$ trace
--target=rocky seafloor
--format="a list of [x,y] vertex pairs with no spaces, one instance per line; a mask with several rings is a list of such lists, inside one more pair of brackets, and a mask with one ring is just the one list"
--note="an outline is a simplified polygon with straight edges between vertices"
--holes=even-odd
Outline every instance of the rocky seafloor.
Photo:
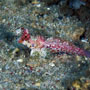
[[[56,37],[64,39],[70,41],[74,44],[81,48],[85,49],[89,51],[90,49],[90,20],[89,18],[85,24],[82,20],[82,18],[80,19],[75,15],[67,15],[73,11],[71,9],[67,10],[64,10],[67,6],[63,9],[63,7],[67,4],[63,4],[61,3],[63,2],[58,2],[59,0],[49,0],[52,2],[51,3],[44,0],[0,0],[0,90],[90,90],[90,58],[83,56],[74,55],[65,53],[61,54],[53,54],[46,50],[44,50],[43,53],[39,51],[35,52],[31,54],[32,51],[28,48],[18,43],[18,39],[19,39],[21,35],[20,28],[24,27],[25,28],[29,29],[30,32],[32,36],[42,35],[43,36],[47,38],[52,37]],[[79,16],[83,16],[80,14],[79,12]],[[84,0],[84,1],[88,1],[89,2],[88,0]]]

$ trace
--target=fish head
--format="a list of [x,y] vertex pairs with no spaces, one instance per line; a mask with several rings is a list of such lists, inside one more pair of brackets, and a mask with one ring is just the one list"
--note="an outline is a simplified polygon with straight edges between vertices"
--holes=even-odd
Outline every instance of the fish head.
[[28,29],[21,28],[22,32],[22,35],[18,41],[18,42],[22,44],[22,43],[26,41],[27,43],[30,39],[30,35]]
[[17,41],[20,43],[27,46],[28,47],[32,49],[35,48],[42,48],[44,45],[45,40],[43,36],[38,36],[34,37],[30,36],[29,30],[27,29],[21,28],[22,32],[22,34],[19,40]]

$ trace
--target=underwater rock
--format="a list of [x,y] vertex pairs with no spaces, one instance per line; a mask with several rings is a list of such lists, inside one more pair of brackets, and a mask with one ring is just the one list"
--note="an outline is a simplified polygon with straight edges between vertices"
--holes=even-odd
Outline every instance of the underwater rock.
[[47,50],[46,52],[45,48],[41,48],[43,49],[35,49],[31,50],[30,56],[40,58],[41,57],[45,58],[47,55]]
[[85,30],[84,28],[77,28],[73,34],[71,35],[69,36],[71,36],[73,40],[80,40],[80,37],[84,34]]
[[58,4],[60,0],[42,0],[40,1],[45,2],[49,7],[49,5]]
[[85,36],[88,40],[90,43],[90,27],[89,27],[85,29],[87,30],[86,31]]
[[2,24],[0,24],[0,40],[3,40],[7,43],[11,43],[15,37],[15,36],[12,32],[8,31],[8,27]]
[[[89,11],[90,13],[90,8],[86,6],[82,7],[78,10],[74,12],[76,13],[75,14],[78,18],[83,24],[85,26],[85,30],[84,37],[88,39],[89,43],[90,41],[90,32],[89,34],[90,30],[90,15]],[[89,3],[89,5],[90,5],[90,4]]]
[[16,3],[16,5],[22,6],[27,4],[31,2],[33,0],[14,0],[14,3]]
[[75,90],[80,90],[78,89],[83,90],[89,90],[90,88],[90,80],[84,80],[86,79],[82,80],[80,77],[80,80],[75,80],[72,84],[74,90],[75,87]]
[[39,4],[38,0],[32,0],[32,2],[30,3],[35,4]]
[[[88,0],[65,0],[64,3],[60,2],[59,6],[61,11],[64,15],[69,14],[70,16],[74,16],[72,15],[79,17],[77,18],[81,18],[84,19],[82,18],[87,16],[85,14],[85,16],[81,13],[85,13],[84,14],[90,10],[89,7],[90,9],[90,1]],[[85,9],[86,9],[86,10],[85,11]],[[68,12],[69,12],[69,13],[68,14]],[[87,15],[88,15],[88,14],[87,13]],[[81,16],[80,17],[80,15],[81,15]]]
[[70,0],[69,3],[69,7],[73,9],[79,9],[82,5],[86,5],[86,3],[80,0]]
[[79,10],[75,11],[75,16],[76,14],[78,18],[84,23],[88,22],[89,20],[90,22],[90,12],[89,14],[90,10],[88,7],[81,7]]
[[86,7],[90,8],[90,0],[81,0],[84,1],[86,2]]

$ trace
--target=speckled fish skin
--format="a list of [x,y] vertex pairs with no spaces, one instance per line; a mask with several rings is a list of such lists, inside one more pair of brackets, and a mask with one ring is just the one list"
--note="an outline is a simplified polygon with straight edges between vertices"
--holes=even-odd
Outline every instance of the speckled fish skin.
[[72,42],[65,41],[61,39],[56,39],[52,38],[50,39],[45,42],[45,46],[46,48],[50,48],[51,50],[51,52],[56,52],[54,53],[59,52],[64,52],[72,54],[77,54],[82,56],[86,56],[84,50],[79,48],[79,47],[76,46],[71,43]]
[[35,48],[49,48],[52,53],[63,52],[69,53],[72,54],[76,54],[81,56],[85,56],[90,58],[90,52],[82,49],[76,46],[70,42],[63,40],[59,38],[48,38],[46,41],[43,36],[40,36],[35,39],[37,40],[32,40],[29,33],[28,29],[23,29],[25,28],[22,29],[23,31],[22,35],[19,41],[18,42],[23,44],[23,41],[26,41],[31,44],[32,47],[32,44],[34,49],[34,45],[35,46],[38,46],[36,47]]

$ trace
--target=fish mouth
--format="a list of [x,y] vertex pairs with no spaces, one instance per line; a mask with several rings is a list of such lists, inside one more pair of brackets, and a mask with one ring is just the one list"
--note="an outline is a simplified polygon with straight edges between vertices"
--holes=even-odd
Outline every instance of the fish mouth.
[[17,41],[20,43],[23,43],[23,40],[21,39]]

